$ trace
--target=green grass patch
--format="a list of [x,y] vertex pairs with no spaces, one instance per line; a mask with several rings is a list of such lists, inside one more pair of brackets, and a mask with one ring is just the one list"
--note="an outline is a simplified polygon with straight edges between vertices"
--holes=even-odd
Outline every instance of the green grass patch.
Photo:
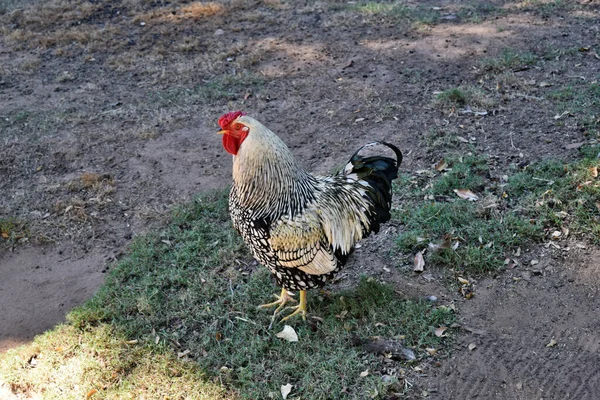
[[[597,134],[600,126],[600,84],[597,82],[587,83],[589,82],[581,82],[581,83],[570,85],[550,91],[547,97],[556,104],[558,113],[569,112],[576,116],[583,128]],[[556,123],[563,123],[559,119]]]
[[[401,206],[395,213],[395,217],[405,226],[396,246],[400,251],[413,254],[427,248],[429,262],[456,270],[478,275],[500,270],[510,250],[537,241],[550,239],[553,232],[567,228],[573,233],[581,235],[596,243],[600,242],[600,180],[595,176],[600,165],[600,146],[582,148],[582,160],[570,164],[559,161],[546,161],[530,165],[522,171],[515,171],[505,183],[493,181],[490,176],[486,158],[471,155],[447,160],[448,169],[441,173],[422,174],[416,177],[405,175],[400,177],[394,189],[401,198]],[[479,195],[479,201],[471,202],[460,198],[453,192],[464,188]],[[433,250],[430,245],[444,245],[441,249]]]
[[[48,391],[50,386],[58,384],[63,392],[62,398],[81,398],[86,391],[94,388],[107,398],[160,398],[164,395],[174,398],[196,397],[196,393],[206,393],[206,398],[266,399],[287,383],[294,385],[293,394],[297,397],[316,399],[370,398],[375,392],[384,397],[386,393],[402,391],[399,384],[400,376],[389,381],[381,380],[389,366],[377,355],[363,352],[354,339],[376,336],[401,340],[413,349],[418,358],[428,357],[425,347],[434,347],[444,353],[444,341],[433,333],[436,327],[453,323],[455,317],[448,308],[426,302],[402,300],[392,288],[370,279],[362,279],[356,288],[341,293],[327,294],[314,291],[309,293],[309,314],[322,317],[322,321],[296,319],[288,322],[299,333],[299,342],[289,343],[274,336],[284,326],[278,323],[269,331],[270,311],[256,309],[257,305],[272,300],[272,294],[279,291],[267,270],[252,264],[241,240],[231,227],[227,210],[227,195],[222,192],[201,197],[175,211],[171,225],[160,233],[138,238],[131,247],[128,255],[113,268],[105,284],[91,300],[71,313],[67,324],[48,333],[20,352],[32,352],[38,360],[35,371],[26,366],[33,356],[23,357],[15,365],[13,351],[0,358],[0,376],[18,390]],[[169,377],[178,378],[180,384],[167,393]],[[65,366],[83,364],[64,377]],[[361,378],[360,373],[368,368],[371,373]],[[176,352],[184,356],[177,361]]]
[[571,164],[567,164],[555,161],[544,161],[530,166],[510,177],[506,190],[510,194],[512,206],[519,206],[527,216],[541,223],[545,226],[557,228],[568,228],[573,232],[583,234],[596,243],[600,243],[600,181],[596,175],[600,164],[600,146],[589,146],[581,150],[583,159]]
[[511,70],[517,70],[529,67],[535,65],[539,60],[537,56],[530,52],[526,52],[516,51],[512,49],[504,49],[499,56],[491,58],[487,58],[481,61],[480,66],[483,70],[495,73],[500,73]]
[[461,87],[451,88],[443,91],[436,95],[435,104],[442,107],[458,107],[465,108],[463,107],[483,108],[483,109],[492,107],[495,105],[495,101],[487,96],[485,94],[481,89],[473,86],[459,86]]
[[5,241],[9,243],[14,243],[29,236],[29,230],[27,226],[26,222],[20,219],[11,217],[0,217],[0,242]]

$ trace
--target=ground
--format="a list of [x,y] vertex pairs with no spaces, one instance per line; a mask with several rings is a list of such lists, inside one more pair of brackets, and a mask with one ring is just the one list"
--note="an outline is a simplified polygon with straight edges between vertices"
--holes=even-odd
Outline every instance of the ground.
[[[30,339],[62,321],[66,312],[92,295],[102,283],[104,275],[134,237],[161,226],[173,206],[185,202],[197,193],[228,187],[232,161],[221,145],[216,121],[222,113],[240,108],[278,133],[305,167],[324,174],[335,170],[364,142],[382,138],[404,151],[403,174],[415,174],[447,156],[474,153],[489,156],[492,179],[542,159],[576,160],[581,143],[596,143],[600,91],[590,100],[581,96],[596,87],[599,74],[600,8],[595,1],[488,1],[465,5],[458,1],[390,2],[284,1],[160,2],[72,2],[55,0],[38,7],[34,1],[1,2],[0,104],[0,220],[4,225],[0,253],[0,352]],[[360,271],[389,281],[408,297],[434,296],[458,308],[461,330],[450,356],[414,383],[427,398],[592,399],[600,397],[600,316],[600,249],[585,239],[574,237],[554,243],[523,246],[517,266],[502,273],[475,278],[476,295],[469,301],[447,287],[448,273],[434,267],[424,275],[413,274],[405,259],[388,251],[403,226],[394,222],[375,239],[361,246],[339,286],[351,287]],[[435,96],[455,87],[472,96],[447,104]]]

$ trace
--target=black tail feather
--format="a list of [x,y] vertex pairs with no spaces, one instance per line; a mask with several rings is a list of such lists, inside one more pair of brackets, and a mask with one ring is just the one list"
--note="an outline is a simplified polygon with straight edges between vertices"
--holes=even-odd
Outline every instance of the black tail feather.
[[[345,175],[356,174],[358,179],[366,181],[372,190],[368,190],[366,194],[374,208],[370,210],[371,230],[378,233],[380,224],[388,221],[391,216],[390,212],[392,196],[392,180],[397,178],[398,174],[398,169],[402,161],[402,153],[395,145],[380,141],[366,144],[354,153],[347,166],[342,173]],[[396,156],[396,159],[383,156],[374,156],[364,157],[358,154],[365,148],[374,145],[382,145],[392,149]]]

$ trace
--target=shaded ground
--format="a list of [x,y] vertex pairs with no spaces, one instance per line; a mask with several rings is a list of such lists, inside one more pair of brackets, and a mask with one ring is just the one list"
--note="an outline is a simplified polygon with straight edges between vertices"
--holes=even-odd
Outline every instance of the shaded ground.
[[[230,159],[221,146],[215,119],[225,111],[241,108],[276,131],[305,165],[318,172],[328,172],[344,162],[354,149],[367,140],[382,139],[399,145],[405,153],[404,170],[410,172],[429,167],[446,154],[480,153],[490,155],[497,177],[519,165],[546,158],[573,159],[578,153],[566,144],[596,141],[597,102],[583,110],[576,93],[585,93],[599,76],[598,38],[600,27],[596,2],[497,1],[467,6],[452,1],[386,3],[381,6],[328,2],[272,2],[225,1],[212,3],[112,2],[51,2],[31,9],[28,3],[2,3],[0,57],[0,193],[0,219],[11,223],[0,246],[0,351],[26,340],[58,323],[70,308],[86,299],[101,285],[103,273],[134,236],[159,226],[170,208],[199,192],[227,186],[230,178]],[[391,234],[361,248],[340,286],[351,286],[359,270],[398,284],[398,290],[410,296],[439,295],[442,301],[456,303],[467,331],[459,337],[456,351],[438,367],[432,365],[414,385],[432,398],[589,399],[600,397],[600,341],[598,321],[598,249],[584,242],[558,243],[569,251],[539,246],[521,255],[521,266],[500,276],[477,281],[475,298],[467,302],[444,289],[445,271],[432,271],[433,281],[411,275],[407,257],[389,257],[389,248],[401,227],[392,226]],[[460,86],[477,88],[476,99],[460,108],[435,103],[435,93]],[[545,347],[554,338],[557,345]]]

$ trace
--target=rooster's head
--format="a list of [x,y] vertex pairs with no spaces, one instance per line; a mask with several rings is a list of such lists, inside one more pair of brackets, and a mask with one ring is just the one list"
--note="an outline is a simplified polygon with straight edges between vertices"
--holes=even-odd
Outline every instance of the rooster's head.
[[226,151],[236,156],[242,143],[246,138],[250,128],[235,120],[246,114],[240,111],[234,111],[223,115],[219,118],[218,122],[221,128],[221,129],[218,133],[223,135],[223,145]]

